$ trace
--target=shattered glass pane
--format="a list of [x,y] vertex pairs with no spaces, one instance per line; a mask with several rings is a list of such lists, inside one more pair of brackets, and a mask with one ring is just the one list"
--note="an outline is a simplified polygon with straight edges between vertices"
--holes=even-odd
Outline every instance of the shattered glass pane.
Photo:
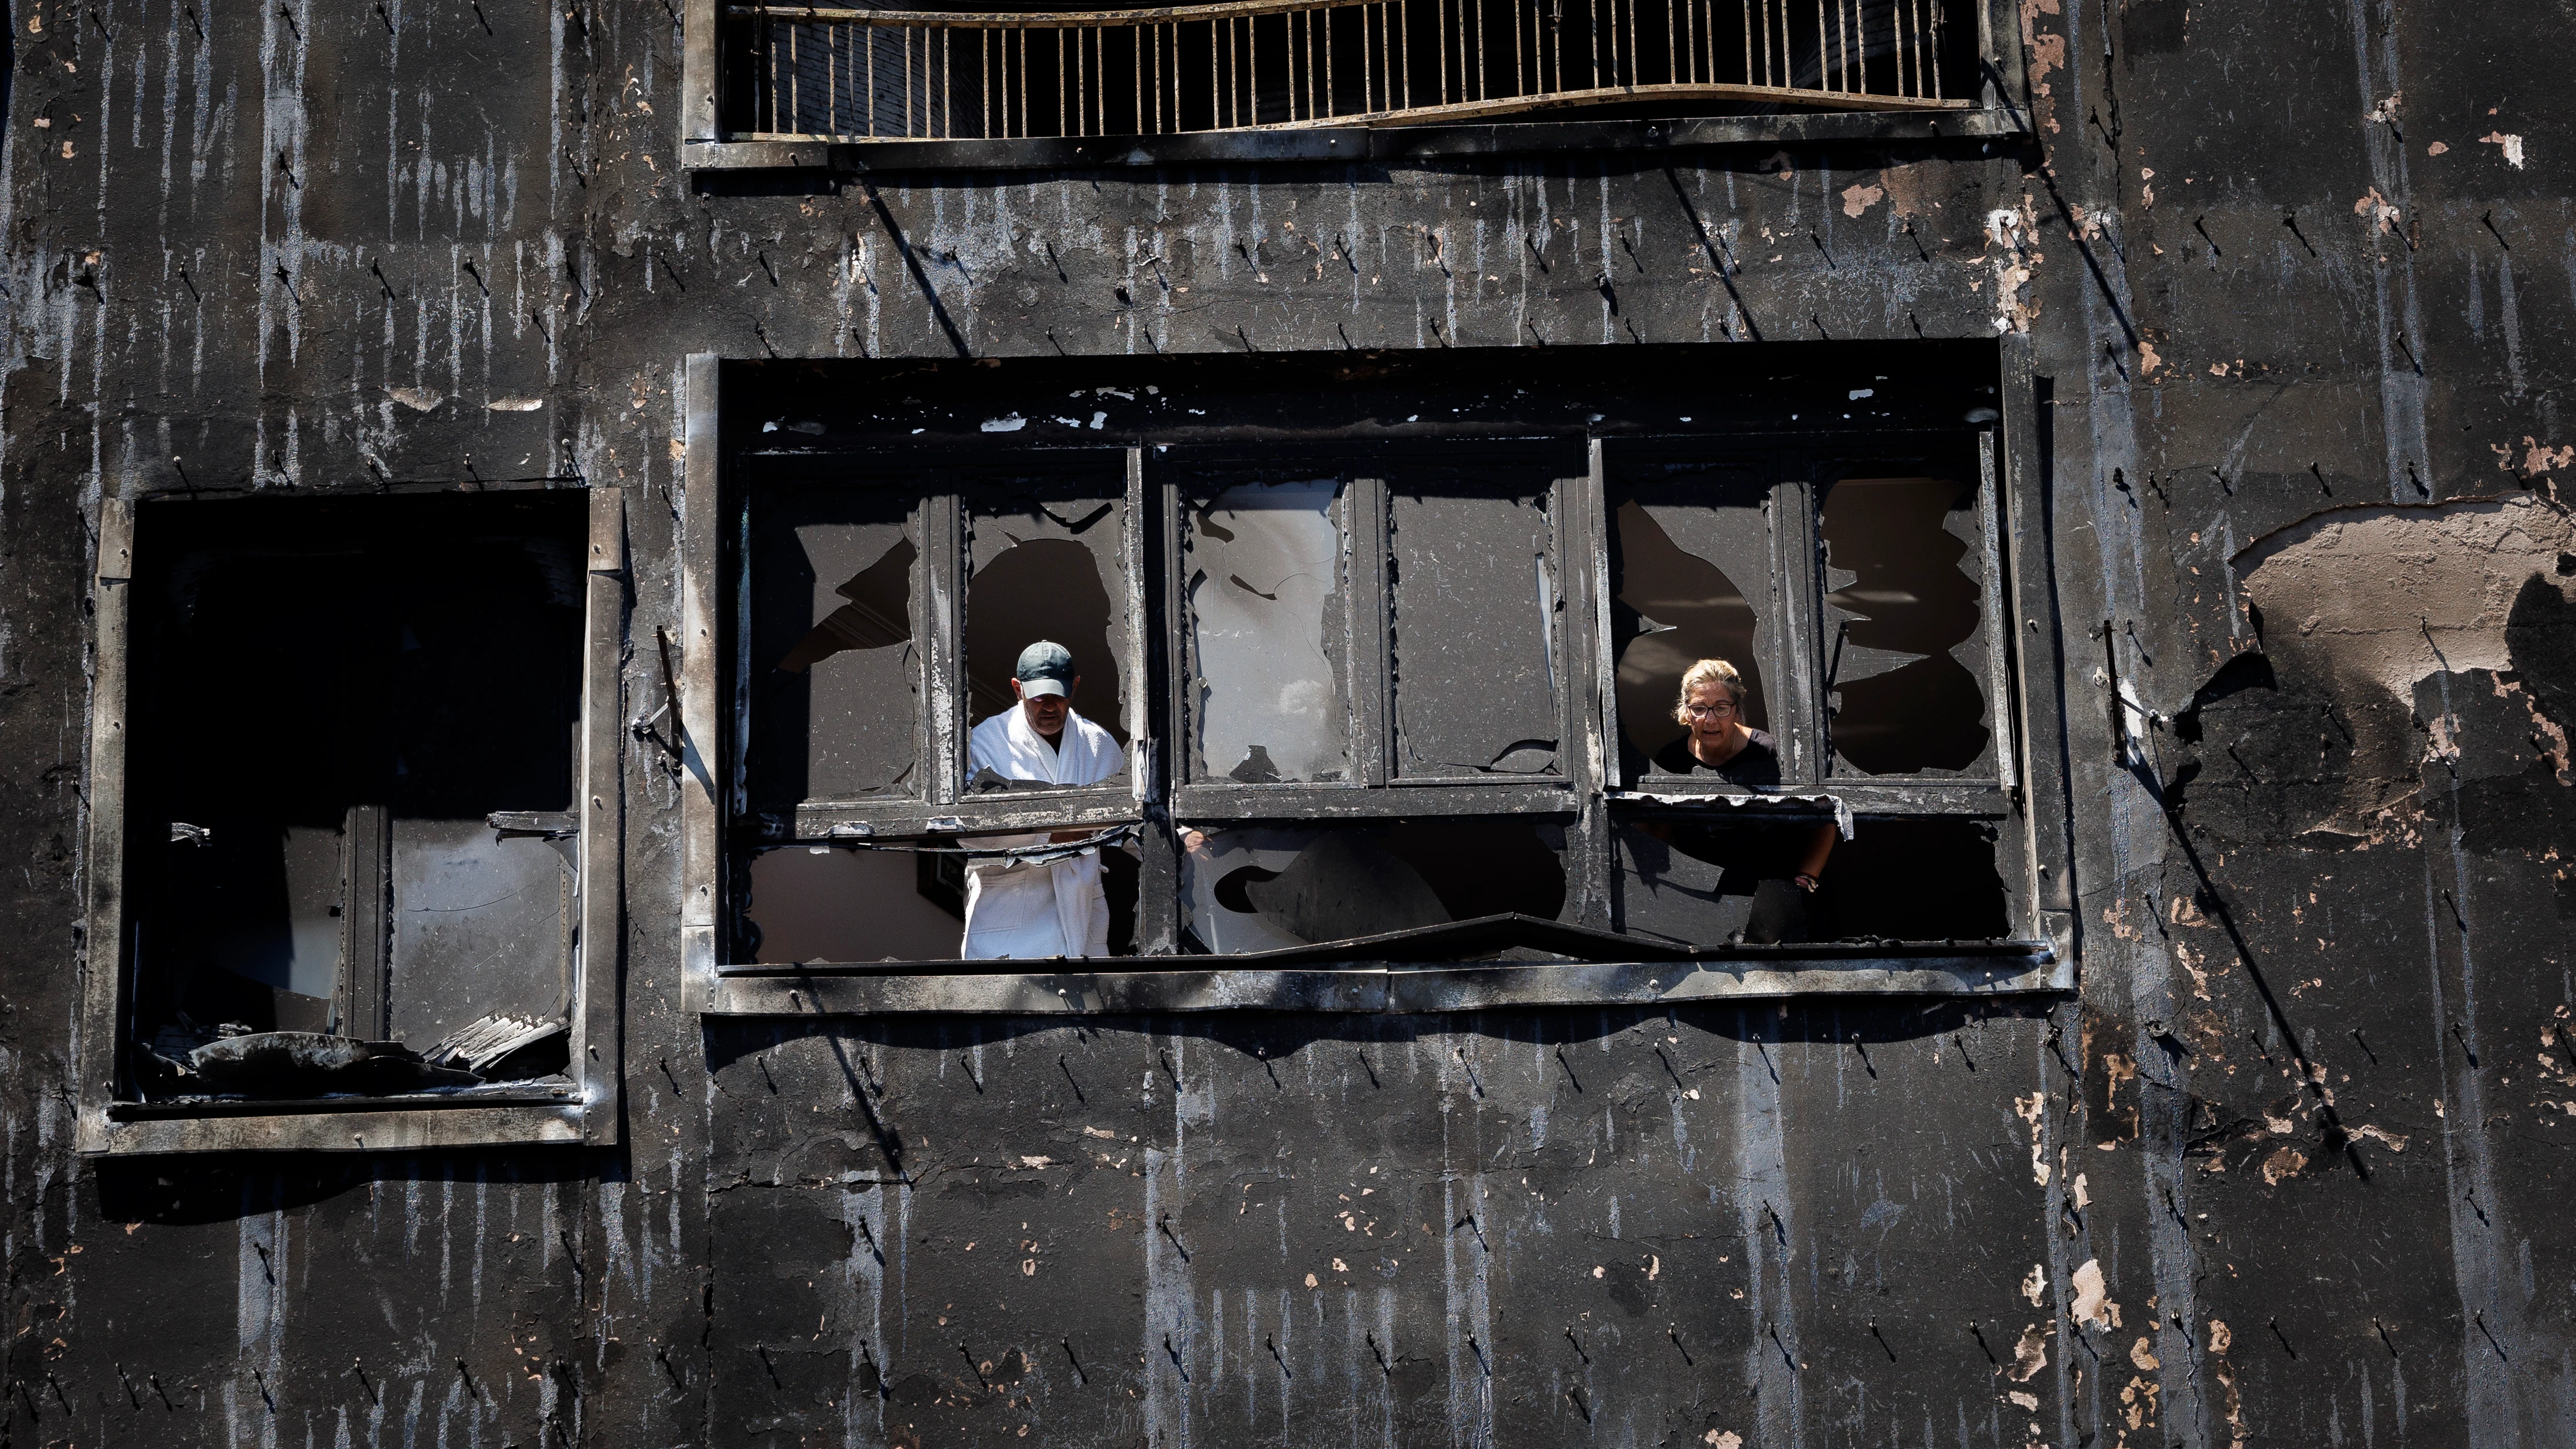
[[1832,484],[1822,503],[1820,530],[1827,570],[1825,668],[1832,699],[1831,731],[1835,752],[1850,769],[1869,775],[1964,771],[1977,765],[1989,745],[1981,620],[1982,559],[1975,483],[1945,477],[1848,478]]
[[922,560],[906,497],[889,492],[853,491],[782,499],[755,514],[750,565],[750,739],[746,762],[753,798],[764,807],[791,806],[800,801],[918,796],[920,666],[915,621]]
[[1401,778],[1560,775],[1557,705],[1561,606],[1547,485],[1520,492],[1487,491],[1443,483],[1434,491],[1390,484],[1391,667],[1396,727],[1396,772]]
[[1242,828],[1184,832],[1182,924],[1208,952],[1226,954],[1299,946],[1514,912],[1554,920],[1564,908],[1567,892],[1561,827],[1505,820],[1421,821],[1314,829]]
[[1885,940],[1922,941],[1997,939],[2010,934],[2005,889],[1997,862],[1997,832],[1991,823],[1973,820],[1892,820],[1863,817],[1853,839],[1836,841],[1812,895],[1791,882],[1816,831],[1833,829],[1830,822],[1785,822],[1635,820],[1622,822],[1616,833],[1616,908],[1620,931],[1693,945]]
[[[956,960],[962,953],[965,879],[961,858],[914,851],[791,846],[754,855],[742,904],[743,960],[768,964]],[[1110,914],[1110,954],[1132,956],[1139,859],[1131,845],[1102,851],[1102,883]]]
[[1624,780],[1656,772],[1653,757],[1688,734],[1675,715],[1681,677],[1701,658],[1725,659],[1736,667],[1746,686],[1743,721],[1753,728],[1769,729],[1764,661],[1772,655],[1775,590],[1767,504],[1770,488],[1749,472],[1705,467],[1625,467],[1612,479],[1612,629]]
[[1342,579],[1345,505],[1339,480],[1324,479],[1245,483],[1184,506],[1182,560],[1190,644],[1193,777],[1248,783],[1340,781],[1349,776],[1349,733],[1343,664]]
[[1013,673],[1020,652],[1033,641],[1053,640],[1071,651],[1080,678],[1072,707],[1123,745],[1129,740],[1126,698],[1129,588],[1124,555],[1126,515],[1123,480],[1116,476],[1018,480],[971,485],[966,491],[970,573],[967,592],[964,650],[970,723],[1014,708]]

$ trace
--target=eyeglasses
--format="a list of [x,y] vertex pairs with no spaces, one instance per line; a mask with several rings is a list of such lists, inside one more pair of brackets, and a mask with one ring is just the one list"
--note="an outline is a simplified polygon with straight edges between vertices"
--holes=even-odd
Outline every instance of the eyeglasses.
[[1695,718],[1727,717],[1736,713],[1736,705],[1726,702],[1711,704],[1692,704],[1685,706],[1688,714]]

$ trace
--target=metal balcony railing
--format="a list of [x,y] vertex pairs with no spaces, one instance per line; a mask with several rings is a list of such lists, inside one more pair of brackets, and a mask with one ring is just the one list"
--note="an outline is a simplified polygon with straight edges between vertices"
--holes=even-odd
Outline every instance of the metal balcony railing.
[[739,4],[725,6],[736,79],[729,96],[734,138],[850,141],[1105,137],[1527,119],[1568,112],[1614,117],[1739,114],[1769,111],[1946,110],[1974,108],[1979,37],[1974,13],[1960,0],[1227,0],[1147,9],[981,12]]

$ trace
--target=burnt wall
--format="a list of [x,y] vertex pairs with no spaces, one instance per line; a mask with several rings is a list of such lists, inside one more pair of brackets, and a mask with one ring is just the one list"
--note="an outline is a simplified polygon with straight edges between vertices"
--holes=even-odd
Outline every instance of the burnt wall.
[[[2576,1420],[2564,1153],[2576,1091],[2565,946],[2568,813],[2567,381],[2576,234],[2544,6],[2026,5],[2030,139],[1638,151],[1428,163],[853,177],[685,174],[676,163],[678,20],[665,5],[124,3],[10,6],[0,668],[9,951],[5,1044],[9,1440],[174,1443],[1404,1442],[2565,1443]],[[1543,348],[1575,376],[1599,347],[1988,337],[2028,332],[2038,377],[2062,677],[2033,691],[2069,719],[2083,945],[2081,999],[1992,1014],[1901,1001],[1662,1014],[1551,1011],[1361,1023],[1296,1017],[1030,1022],[705,1023],[685,1005],[676,953],[678,815],[669,777],[638,755],[627,770],[626,1144],[615,1150],[85,1164],[69,1146],[83,874],[89,551],[101,498],[628,485],[635,639],[675,617],[679,359],[1110,357],[1186,377],[1194,353]],[[649,647],[630,658],[629,701],[660,687]]]

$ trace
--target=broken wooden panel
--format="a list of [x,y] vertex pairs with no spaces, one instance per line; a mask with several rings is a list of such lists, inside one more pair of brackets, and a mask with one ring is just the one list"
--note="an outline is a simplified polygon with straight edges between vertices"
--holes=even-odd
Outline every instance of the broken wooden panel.
[[1481,485],[1463,477],[1434,475],[1389,483],[1390,683],[1393,701],[1395,773],[1402,778],[1473,778],[1492,775],[1559,776],[1562,727],[1559,703],[1564,643],[1558,549],[1551,512],[1552,490],[1545,478]]
[[388,998],[393,1039],[423,1050],[458,1028],[495,1013],[552,1020],[566,1016],[570,978],[571,909],[575,890],[572,863],[557,843],[532,836],[501,836],[481,819],[397,819],[390,826]]
[[1254,827],[1183,834],[1181,922],[1200,948],[1219,954],[1278,949],[1510,913],[1554,919],[1568,897],[1563,828],[1552,824],[1501,820],[1412,821],[1306,829]]
[[[840,848],[798,845],[760,852],[751,859],[740,903],[744,962],[766,964],[957,960],[961,956],[964,931],[964,857],[932,851]],[[1138,875],[1137,855],[1131,845],[1101,851],[1103,887],[1109,911],[1111,954],[1133,955]]]
[[1122,458],[1104,467],[968,483],[962,490],[966,507],[968,563],[963,650],[969,722],[979,722],[1014,706],[1013,671],[1021,650],[1042,638],[1061,643],[1072,653],[1080,679],[1073,708],[1126,745],[1127,691],[1134,663],[1129,657],[1131,588],[1126,565],[1127,513]]
[[747,776],[752,800],[761,807],[786,807],[807,799],[919,798],[920,792],[923,554],[912,496],[897,490],[837,489],[771,493],[754,499],[749,564]]
[[1846,477],[1827,485],[1819,510],[1820,547],[1826,572],[1822,622],[1830,727],[1838,773],[1889,775],[1951,774],[1992,767],[1982,537],[1975,470],[1966,465],[1943,476]]
[[1614,456],[1606,502],[1611,511],[1612,629],[1623,779],[1659,773],[1653,758],[1688,734],[1675,715],[1681,677],[1699,659],[1718,658],[1733,663],[1745,683],[1744,722],[1754,728],[1775,729],[1769,685],[1783,624],[1771,526],[1770,487],[1754,469],[1738,466]]
[[1344,577],[1348,518],[1343,483],[1334,477],[1245,482],[1183,504],[1180,545],[1187,638],[1190,774],[1197,779],[1229,779],[1246,784],[1341,781],[1351,778]]
[[1852,839],[1837,840],[1813,894],[1791,882],[1817,830],[1831,830],[1830,821],[1624,821],[1616,831],[1616,903],[1620,930],[1691,945],[1871,940],[1927,941],[2006,938],[2012,934],[2010,902],[1998,862],[1998,831],[1993,823],[1974,819],[1864,819]]

